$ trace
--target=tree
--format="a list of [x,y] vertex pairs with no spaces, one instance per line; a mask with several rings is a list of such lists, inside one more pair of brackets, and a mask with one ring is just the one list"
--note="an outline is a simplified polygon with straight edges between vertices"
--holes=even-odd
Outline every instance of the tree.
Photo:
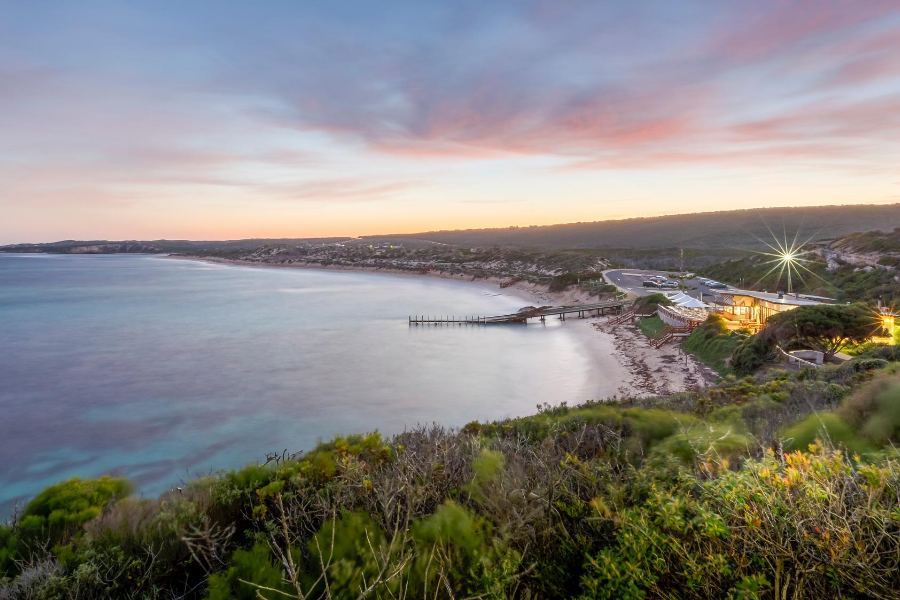
[[862,341],[871,336],[881,324],[864,305],[855,304],[850,306],[826,305],[804,306],[772,316],[767,323],[766,329],[770,330],[775,339],[782,341],[795,341],[801,345],[823,352],[825,359],[829,358],[849,344]]

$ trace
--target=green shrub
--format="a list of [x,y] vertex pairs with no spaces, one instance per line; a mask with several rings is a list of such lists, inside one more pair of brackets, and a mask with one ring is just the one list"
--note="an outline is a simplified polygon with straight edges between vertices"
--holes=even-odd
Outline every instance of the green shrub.
[[63,543],[80,532],[82,526],[100,514],[106,504],[126,496],[130,490],[129,484],[123,479],[116,479],[105,476],[98,479],[86,480],[74,478],[47,488],[26,505],[19,523],[19,528],[23,535],[31,539],[41,539],[50,541],[51,545]]
[[617,523],[614,543],[589,554],[582,582],[582,598],[805,598],[846,597],[891,598],[896,596],[896,559],[892,553],[900,550],[900,535],[891,520],[900,517],[893,495],[884,493],[900,483],[894,463],[878,467],[851,463],[840,453],[816,447],[812,453],[796,452],[777,457],[770,451],[761,459],[750,461],[737,471],[722,468],[706,480],[648,471],[654,482],[646,499],[622,510],[609,510],[610,501],[599,499],[592,503],[597,509],[596,519]]
[[[309,558],[305,564],[302,579],[304,593],[312,597],[325,597],[324,583],[318,580],[322,572],[322,565],[326,565],[331,597],[340,600],[357,598],[360,591],[376,580],[381,568],[380,559],[395,560],[398,567],[400,563],[398,554],[389,555],[383,530],[364,511],[344,512],[336,521],[328,520],[307,544]],[[399,577],[382,585],[379,591],[386,594],[389,589],[396,593],[399,587]],[[394,548],[399,553],[403,548]]]
[[213,574],[208,578],[206,600],[258,600],[257,588],[244,582],[250,582],[286,593],[292,591],[292,587],[282,582],[282,568],[276,563],[269,547],[266,543],[259,542],[246,550],[238,550],[233,554],[228,567],[223,573]]
[[659,293],[653,293],[636,299],[632,307],[637,314],[650,314],[656,311],[659,305],[671,305],[672,303],[665,294]]
[[503,540],[495,535],[488,521],[457,504],[447,501],[432,515],[413,523],[411,532],[416,545],[416,557],[411,566],[410,580],[418,594],[443,595],[441,588],[445,588],[452,598],[479,596],[491,598],[505,598],[509,587],[513,582],[521,561],[520,555],[507,547]]
[[0,524],[0,577],[12,575],[15,567],[14,560],[18,557],[19,547],[19,540],[17,535],[12,527]]
[[697,356],[701,361],[721,374],[727,374],[726,362],[732,355],[741,342],[740,338],[733,336],[727,327],[723,318],[717,315],[710,315],[707,320],[696,328],[687,339],[682,342],[681,347],[686,351]]
[[842,371],[855,373],[873,371],[883,369],[889,364],[889,361],[881,358],[855,358],[846,362],[839,367]]
[[690,464],[699,461],[720,460],[724,459],[734,463],[742,456],[746,456],[753,441],[741,430],[736,431],[734,426],[725,423],[710,425],[704,423],[689,427],[667,438],[654,448],[654,453],[674,456]]
[[[874,358],[881,359],[892,362],[900,361],[900,345],[896,345],[882,346],[873,346],[860,355],[859,358]],[[896,327],[894,331],[895,335],[900,335],[900,327]]]
[[735,349],[732,355],[731,366],[737,373],[746,375],[753,373],[765,364],[774,358],[774,354],[775,345],[773,340],[761,333],[746,339],[739,344]]
[[578,283],[579,279],[578,273],[567,272],[562,274],[554,276],[551,280],[547,290],[550,292],[558,292],[563,291],[572,285]]
[[839,408],[839,414],[855,428],[868,440],[877,445],[883,445],[900,442],[900,377],[887,375],[876,379],[856,392]]
[[800,422],[784,430],[783,435],[786,441],[785,445],[787,449],[805,450],[817,440],[821,440],[838,448],[844,447],[852,453],[863,453],[873,449],[861,439],[858,433],[849,424],[836,414],[828,412],[824,412],[808,416]]

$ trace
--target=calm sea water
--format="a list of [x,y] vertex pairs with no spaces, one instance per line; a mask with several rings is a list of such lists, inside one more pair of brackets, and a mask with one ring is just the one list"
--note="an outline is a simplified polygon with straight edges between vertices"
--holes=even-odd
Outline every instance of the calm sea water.
[[376,430],[391,434],[423,422],[459,426],[473,419],[484,420],[534,413],[536,403],[587,400],[589,362],[573,333],[549,320],[547,325],[476,327],[408,327],[408,314],[493,314],[515,311],[525,303],[492,287],[434,279],[394,277],[375,274],[223,266],[149,256],[0,255],[0,508],[69,476],[93,477],[106,473],[128,476],[145,495],[155,495],[187,478],[264,459],[266,452],[309,449],[321,438]]

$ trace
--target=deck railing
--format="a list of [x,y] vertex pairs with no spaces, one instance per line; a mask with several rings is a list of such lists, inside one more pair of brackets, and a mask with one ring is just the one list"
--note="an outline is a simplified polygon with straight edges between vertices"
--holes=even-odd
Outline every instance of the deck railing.
[[658,308],[658,313],[662,321],[671,327],[688,327],[692,329],[701,323],[706,319],[706,312],[701,309],[687,309],[660,305]]

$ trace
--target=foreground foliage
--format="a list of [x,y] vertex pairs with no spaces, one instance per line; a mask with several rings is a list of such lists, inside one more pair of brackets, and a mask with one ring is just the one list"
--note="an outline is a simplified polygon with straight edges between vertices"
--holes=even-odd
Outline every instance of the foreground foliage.
[[152,501],[128,497],[126,483],[116,479],[74,480],[44,490],[0,534],[0,598],[471,598],[900,598],[900,458],[892,446],[900,441],[900,378],[893,362],[865,357],[840,366],[791,374],[775,371],[756,378],[727,377],[715,389],[665,398],[542,408],[532,417],[485,424],[473,422],[458,432],[426,427],[387,439],[377,434],[337,438],[300,457],[277,457],[268,463],[200,480]]

